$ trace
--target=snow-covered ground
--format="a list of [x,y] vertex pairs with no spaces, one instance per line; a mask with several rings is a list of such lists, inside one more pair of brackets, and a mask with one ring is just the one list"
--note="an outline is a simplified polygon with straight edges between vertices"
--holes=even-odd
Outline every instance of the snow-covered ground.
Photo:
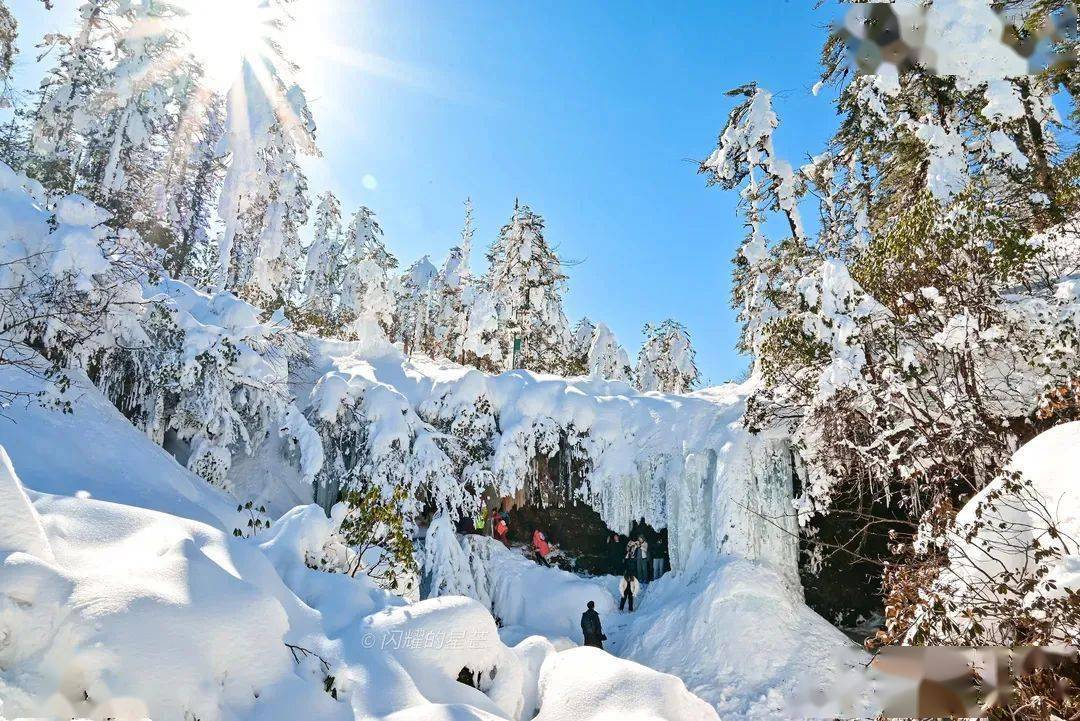
[[[718,556],[694,572],[670,573],[643,588],[632,613],[618,610],[619,578],[614,576],[583,578],[556,568],[544,567],[527,558],[519,547],[508,549],[488,536],[470,535],[455,537],[460,559],[448,564],[459,572],[441,580],[442,593],[468,595],[478,599],[506,624],[499,633],[507,643],[538,633],[559,647],[582,642],[578,621],[588,601],[594,601],[608,639],[605,651],[681,678],[691,691],[714,706],[723,718],[772,719],[799,716],[792,703],[833,687],[866,657],[846,636],[803,604],[801,590],[776,570],[760,562],[734,556]],[[454,549],[440,551],[442,559],[452,554]]]
[[[75,376],[73,413],[64,414],[33,401],[8,408],[0,429],[0,441],[13,458],[3,477],[4,511],[0,575],[0,691],[5,715],[183,718],[185,712],[201,719],[286,718],[299,712],[319,718],[529,718],[539,703],[543,719],[596,718],[631,704],[662,719],[715,718],[712,706],[747,718],[803,670],[817,666],[827,649],[847,646],[842,636],[804,607],[787,574],[748,559],[668,576],[646,591],[634,616],[616,612],[615,578],[588,579],[541,566],[479,535],[461,539],[476,600],[447,596],[409,604],[359,579],[312,570],[303,561],[319,553],[332,524],[317,506],[295,508],[254,539],[234,539],[230,530],[242,524],[231,499],[178,465],[171,456],[130,425],[84,378]],[[609,634],[608,649],[626,659],[587,650],[557,652],[580,643],[578,621],[588,599],[596,602]],[[726,663],[724,659],[746,658],[744,643],[756,647],[764,637],[773,661],[756,665]],[[479,691],[455,682],[463,665],[483,674]],[[3,380],[34,390],[34,379],[7,368]],[[33,505],[6,502],[21,495],[15,474],[24,480]],[[799,665],[803,636],[821,652]],[[611,703],[586,702],[593,716],[582,716],[580,701],[598,695]],[[587,677],[572,671],[584,662],[593,670]],[[504,622],[497,630],[491,611]]]
[[[538,703],[545,720],[578,719],[568,699],[582,699],[596,684],[554,662],[555,649],[541,638],[528,639],[511,648],[502,643],[489,610],[472,599],[448,597],[408,604],[360,579],[312,570],[303,562],[325,542],[330,523],[316,505],[294,509],[257,539],[238,539],[210,525],[151,510],[82,497],[46,495],[24,489],[6,455],[0,457],[0,713],[13,717],[152,719],[433,719],[532,719]],[[673,677],[600,653],[589,665],[610,691],[590,706],[598,716],[618,711],[643,688],[656,690],[639,709],[661,719],[716,719],[715,713]],[[478,689],[456,682],[463,666],[481,675]]]
[[[331,524],[318,506],[297,507],[253,540],[232,537],[232,504],[130,426],[89,384],[80,389],[73,413],[63,414],[32,403],[7,409],[0,442],[14,451],[0,462],[0,715],[8,717],[201,719],[352,718],[516,720],[530,718],[546,697],[545,720],[577,718],[564,699],[583,698],[591,680],[550,665],[556,649],[542,637],[525,638],[512,647],[503,643],[488,608],[473,600],[451,596],[410,604],[358,578],[312,570],[304,560],[322,549]],[[641,687],[658,690],[639,710],[661,719],[713,719],[717,716],[675,678],[601,653],[588,663],[616,693],[589,707],[597,714],[613,713]],[[456,682],[462,666],[480,674],[479,690]],[[26,467],[27,491],[17,476]]]

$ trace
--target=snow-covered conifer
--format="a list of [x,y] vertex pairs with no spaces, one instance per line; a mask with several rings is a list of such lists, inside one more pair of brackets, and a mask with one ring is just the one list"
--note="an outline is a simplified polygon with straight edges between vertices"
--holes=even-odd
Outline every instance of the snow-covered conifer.
[[[614,334],[603,322],[597,324],[593,331],[589,345],[587,370],[589,374],[610,380],[630,382],[634,374],[628,354],[618,342]],[[693,365],[693,354],[691,349],[690,354],[691,360],[690,364]]]
[[451,248],[432,285],[431,301],[432,345],[431,352],[433,356],[450,358],[458,362],[464,362],[464,340],[467,334],[468,320],[468,300],[472,295],[470,287],[474,282],[470,268],[471,245],[475,230],[473,223],[471,199],[465,201],[465,215],[460,244]]
[[73,34],[53,33],[47,35],[41,44],[41,56],[54,55],[54,64],[41,82],[33,132],[34,152],[33,175],[47,187],[69,191],[75,190],[78,170],[86,145],[86,133],[93,129],[96,109],[93,100],[102,85],[106,72],[106,59],[112,50],[105,43],[111,36],[108,29],[120,21],[116,0],[86,0],[78,6],[79,22]]
[[[273,296],[284,269],[279,261],[284,246],[282,233],[299,232],[307,213],[306,180],[299,164],[300,155],[317,155],[314,135],[315,126],[302,90],[292,79],[296,68],[281,55],[281,48],[277,47],[276,58],[244,58],[242,68],[227,95],[225,131],[218,148],[219,154],[228,157],[228,166],[219,203],[219,214],[224,225],[219,246],[218,280],[225,288],[240,289],[250,285],[263,296]],[[279,31],[287,14],[279,13],[272,22]]]
[[635,374],[635,382],[638,388],[644,391],[658,391],[666,393],[686,393],[695,389],[700,382],[700,375],[696,366],[696,354],[686,328],[675,320],[667,319],[658,324],[647,324],[644,329],[645,342],[639,353]]
[[431,354],[432,342],[432,305],[434,285],[439,273],[426,255],[408,267],[398,280],[396,287],[395,320],[396,335],[395,340],[402,343],[406,354],[417,352]]
[[332,191],[326,191],[318,197],[314,213],[313,237],[307,251],[302,309],[301,315],[325,332],[335,330],[335,315],[342,289],[342,274],[344,267],[342,255],[344,240],[342,235],[340,202]]
[[570,340],[570,333],[562,305],[562,296],[567,276],[563,273],[561,261],[544,237],[544,220],[526,205],[516,203],[512,218],[501,230],[499,236],[488,251],[489,268],[486,281],[499,303],[504,361],[512,365],[515,357],[519,366],[531,370],[545,372],[559,372],[564,368],[566,349]]
[[353,317],[366,321],[375,321],[387,337],[392,337],[394,330],[395,299],[394,284],[389,272],[397,267],[398,261],[387,249],[383,240],[383,231],[371,209],[362,206],[353,216],[346,234],[344,255],[345,261],[342,284],[344,309]]

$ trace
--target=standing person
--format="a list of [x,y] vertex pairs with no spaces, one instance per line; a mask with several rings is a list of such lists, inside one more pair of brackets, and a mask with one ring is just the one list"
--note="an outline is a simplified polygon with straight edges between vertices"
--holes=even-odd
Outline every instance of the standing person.
[[624,552],[619,534],[613,533],[607,537],[607,550],[608,572],[614,575],[620,574],[624,569],[624,565],[623,560],[624,556]]
[[630,571],[636,575],[635,555],[639,544],[637,540],[628,536],[628,540],[624,556],[624,571]]
[[647,559],[648,555],[648,545],[643,536],[639,534],[637,538],[637,546],[635,550],[634,560],[635,564],[635,575],[640,579],[647,579],[648,567]]
[[494,529],[496,538],[502,542],[506,548],[510,548],[510,543],[508,537],[508,531],[509,529],[508,522],[504,514],[498,514]]
[[584,640],[584,645],[603,649],[602,642],[607,638],[603,633],[600,618],[598,614],[595,610],[595,605],[593,601],[587,602],[587,609],[583,614],[581,620],[581,624]]
[[658,535],[656,540],[653,545],[652,570],[652,580],[657,580],[664,574],[666,558],[666,545],[664,541],[663,535]]
[[549,567],[551,566],[547,558],[550,552],[550,545],[542,531],[535,528],[532,538],[532,544],[540,564]]
[[638,580],[628,569],[620,581],[620,589],[621,597],[619,606],[620,612],[628,600],[629,603],[629,611],[634,612],[634,597],[640,593],[640,585]]

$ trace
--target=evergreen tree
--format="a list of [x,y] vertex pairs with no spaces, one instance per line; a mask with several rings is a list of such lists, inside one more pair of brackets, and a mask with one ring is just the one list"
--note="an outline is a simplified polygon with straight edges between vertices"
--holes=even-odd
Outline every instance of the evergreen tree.
[[40,86],[33,130],[34,160],[30,168],[32,175],[47,187],[69,191],[75,191],[78,170],[84,159],[87,133],[94,128],[95,96],[103,84],[106,71],[105,60],[112,50],[105,42],[112,37],[108,29],[120,21],[115,0],[87,0],[78,7],[79,23],[73,34],[55,33],[47,35],[40,46],[40,57],[56,55],[55,64],[47,73]]
[[383,241],[383,232],[373,212],[368,207],[361,207],[352,218],[346,236],[344,253],[345,263],[343,282],[343,304],[349,315],[365,324],[375,323],[387,338],[393,338],[395,333],[395,294],[390,272],[397,267],[398,261],[387,249]]
[[715,150],[701,165],[700,172],[707,174],[709,185],[716,184],[727,190],[740,189],[740,205],[748,232],[736,256],[732,300],[743,326],[739,347],[746,352],[753,352],[761,342],[762,328],[780,315],[778,304],[784,292],[777,287],[783,283],[771,267],[768,244],[763,227],[769,211],[780,211],[785,216],[792,238],[784,245],[802,245],[805,239],[797,203],[806,185],[802,175],[796,175],[789,164],[777,156],[774,150],[772,136],[779,122],[772,108],[772,95],[752,83],[728,92],[729,96],[745,98],[730,113]]
[[488,372],[497,372],[505,368],[509,360],[504,354],[505,334],[501,326],[498,298],[488,285],[485,277],[465,286],[462,301],[467,313],[466,328],[461,343],[462,362]]
[[460,245],[452,248],[439,271],[432,288],[432,356],[449,358],[464,363],[464,340],[467,333],[468,311],[466,300],[470,295],[467,287],[473,282],[469,265],[472,239],[475,231],[473,225],[471,200],[467,199]]
[[305,269],[304,298],[302,316],[306,323],[331,333],[340,329],[337,316],[343,281],[343,268],[342,253],[344,249],[344,240],[342,235],[340,202],[332,191],[326,191],[318,197],[314,215],[313,238],[308,248]]
[[587,372],[591,375],[609,380],[629,382],[633,379],[634,374],[629,357],[625,350],[618,342],[612,331],[603,323],[599,323],[594,328],[590,339],[587,360]]
[[397,334],[394,340],[401,342],[406,354],[417,352],[431,355],[433,343],[432,312],[433,287],[438,274],[427,255],[410,265],[397,283],[395,319]]
[[216,247],[212,235],[215,202],[220,191],[225,166],[215,150],[223,132],[223,99],[214,94],[194,89],[188,93],[188,104],[175,131],[175,138],[162,183],[163,207],[158,217],[171,229],[172,242],[166,252],[165,267],[174,277],[188,280],[204,289],[210,287],[217,264]]
[[584,317],[575,324],[572,333],[572,340],[566,362],[566,374],[572,376],[585,375],[589,373],[589,357],[596,325],[588,317]]
[[[278,295],[277,286],[285,273],[292,272],[281,260],[282,249],[295,245],[293,238],[283,239],[282,234],[296,234],[305,223],[308,206],[305,178],[299,164],[300,155],[318,155],[314,134],[315,126],[302,91],[291,79],[297,68],[283,56],[281,47],[270,39],[272,57],[245,58],[240,72],[228,94],[225,129],[218,151],[228,157],[228,166],[219,203],[219,214],[224,225],[218,252],[218,282],[230,289],[248,289],[263,297]],[[288,15],[284,12],[273,15],[272,30],[280,32]]]
[[489,268],[486,280],[498,303],[502,324],[503,358],[512,365],[515,356],[520,367],[539,372],[561,372],[565,365],[565,351],[571,337],[561,302],[567,276],[562,271],[562,263],[544,238],[544,220],[526,205],[516,204],[512,219],[501,230],[498,238],[488,251]]
[[117,4],[118,16],[108,24],[108,45],[117,49],[86,112],[93,113],[94,125],[87,129],[85,155],[78,171],[80,190],[97,203],[113,212],[115,224],[128,227],[144,223],[155,216],[154,194],[146,191],[157,183],[170,146],[176,139],[174,133],[180,110],[177,93],[189,76],[189,62],[180,60],[178,53],[182,44],[175,11],[171,4],[160,0],[155,2]]
[[687,329],[675,320],[668,319],[656,325],[646,324],[643,331],[646,340],[639,354],[635,375],[636,386],[643,391],[658,391],[666,393],[686,393],[695,389],[700,384],[700,375],[696,367],[696,355]]

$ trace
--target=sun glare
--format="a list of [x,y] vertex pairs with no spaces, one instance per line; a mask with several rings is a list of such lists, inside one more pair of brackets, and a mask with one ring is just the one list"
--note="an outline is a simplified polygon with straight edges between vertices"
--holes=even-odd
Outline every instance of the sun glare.
[[187,0],[186,32],[194,55],[203,64],[209,84],[218,87],[227,86],[240,70],[242,61],[266,57],[273,53],[273,39],[279,32],[276,11],[270,8],[265,0]]

